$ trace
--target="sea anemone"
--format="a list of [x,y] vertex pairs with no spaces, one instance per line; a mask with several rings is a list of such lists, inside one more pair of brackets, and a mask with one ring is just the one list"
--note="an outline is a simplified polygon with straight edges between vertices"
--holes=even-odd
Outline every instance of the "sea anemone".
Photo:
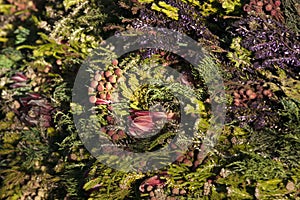
[[54,109],[46,98],[44,98],[40,95],[35,93],[31,93],[27,95],[27,96],[19,98],[20,104],[21,102],[21,106],[16,112],[22,122],[23,122],[28,126],[37,126],[46,127],[46,128],[51,126],[52,118],[51,116],[54,110]]

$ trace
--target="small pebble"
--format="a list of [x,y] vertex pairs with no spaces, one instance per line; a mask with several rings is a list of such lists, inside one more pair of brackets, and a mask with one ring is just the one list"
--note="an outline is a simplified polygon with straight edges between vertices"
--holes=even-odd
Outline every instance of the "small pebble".
[[105,87],[107,90],[111,90],[113,88],[111,83],[109,82],[108,81],[105,85]]
[[236,92],[233,93],[233,94],[235,98],[240,98],[240,95]]
[[119,140],[119,136],[116,134],[115,133],[112,137],[112,140],[116,141]]
[[266,11],[271,11],[273,8],[271,4],[267,4],[265,7]]
[[189,167],[193,166],[193,165],[192,161],[188,159],[184,159],[183,163],[187,166]]
[[179,194],[179,189],[177,188],[173,188],[172,193],[172,194],[177,195]]
[[149,193],[150,197],[154,197],[155,195],[153,191],[152,191]]
[[100,83],[97,88],[98,91],[100,92],[104,91],[104,85],[101,83]]
[[106,79],[107,78],[111,76],[112,74],[112,72],[110,71],[106,71],[105,74]]
[[90,96],[89,98],[89,102],[94,104],[95,102],[96,104],[97,98],[94,96]]
[[107,133],[111,138],[115,133],[115,131],[113,130],[108,130]]
[[240,89],[239,92],[240,95],[244,95],[245,90],[244,89]]
[[96,81],[100,81],[102,78],[101,74],[96,74],[94,77],[95,82]]
[[253,91],[250,89],[249,88],[246,92],[246,95],[249,96],[253,94]]
[[88,94],[91,94],[95,92],[94,88],[90,87],[88,89]]
[[117,82],[116,77],[115,75],[111,75],[111,77],[110,75],[108,79],[110,83],[116,83]]
[[106,98],[106,93],[101,93],[100,95],[100,99],[101,99],[105,100]]
[[146,190],[149,192],[153,190],[153,186],[149,185],[150,186],[147,186]]
[[112,60],[112,64],[115,66],[119,65],[118,64],[118,60],[117,59],[113,59],[115,60]]
[[106,100],[111,100],[112,99],[112,95],[109,93],[107,93],[106,96]]
[[186,194],[186,190],[182,189],[181,191],[180,189],[180,194],[182,195]]
[[262,5],[264,5],[262,1],[258,1],[257,4],[257,6],[262,7],[264,6]]
[[114,69],[116,70],[114,71],[117,76],[120,77],[122,74],[122,70],[120,68],[116,68],[118,69]]
[[90,85],[92,88],[96,88],[98,85],[98,81],[93,80],[93,82],[92,80]]
[[249,98],[251,100],[255,99],[257,97],[256,93],[254,93],[250,95]]

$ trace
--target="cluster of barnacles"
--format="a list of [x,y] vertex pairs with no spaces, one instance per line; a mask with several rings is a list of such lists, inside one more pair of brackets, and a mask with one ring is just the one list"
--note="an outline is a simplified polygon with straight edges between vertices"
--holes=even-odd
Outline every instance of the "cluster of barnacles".
[[88,92],[91,96],[89,98],[90,103],[98,105],[103,104],[107,104],[111,103],[112,97],[112,92],[115,87],[116,89],[116,85],[119,79],[122,74],[122,70],[118,67],[117,68],[118,62],[118,61],[113,59],[112,64],[114,67],[105,71],[96,71],[96,72],[92,80],[91,81],[89,89],[88,87]]
[[231,94],[233,97],[233,101],[231,106],[230,106],[227,115],[233,117],[231,120],[235,120],[236,119],[241,122],[242,127],[246,124],[251,124],[252,128],[256,130],[260,130],[265,127],[270,127],[274,128],[276,126],[274,123],[274,119],[276,119],[276,115],[271,111],[278,108],[276,98],[273,90],[271,86],[263,81],[248,81],[239,85],[240,84],[230,86],[232,89]]
[[269,14],[278,21],[280,22],[284,22],[284,18],[280,8],[281,2],[280,0],[275,0],[275,3],[274,0],[250,0],[250,3],[244,5],[243,10],[248,13],[265,14]]
[[240,87],[236,89],[233,93],[234,99],[234,105],[238,107],[250,107],[257,104],[256,100],[257,101],[267,100],[273,96],[273,94],[271,90],[270,89],[269,90],[270,86],[266,86],[262,85],[265,83],[261,82],[256,82],[248,81],[247,85],[240,86]]

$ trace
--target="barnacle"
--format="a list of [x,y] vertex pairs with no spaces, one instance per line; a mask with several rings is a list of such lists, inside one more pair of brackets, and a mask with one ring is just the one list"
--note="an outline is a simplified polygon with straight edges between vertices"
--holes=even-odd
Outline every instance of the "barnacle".
[[278,117],[273,111],[280,107],[278,101],[274,97],[273,91],[271,90],[269,85],[262,80],[258,81],[255,81],[248,81],[245,83],[230,85],[232,91],[231,96],[233,97],[232,106],[228,110],[228,120],[238,120],[242,124],[247,125],[252,127],[256,130],[262,129],[268,127],[275,128]]

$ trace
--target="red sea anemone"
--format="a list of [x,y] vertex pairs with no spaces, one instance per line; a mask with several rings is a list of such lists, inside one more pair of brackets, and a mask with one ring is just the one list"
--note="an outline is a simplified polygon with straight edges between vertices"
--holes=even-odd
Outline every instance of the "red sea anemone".
[[157,126],[156,126],[158,122],[164,122],[168,119],[168,115],[166,113],[162,112],[147,111],[131,110],[131,113],[132,115],[128,117],[130,126],[129,129],[129,133],[133,136],[138,136],[140,137],[148,132],[148,133],[154,130]]

